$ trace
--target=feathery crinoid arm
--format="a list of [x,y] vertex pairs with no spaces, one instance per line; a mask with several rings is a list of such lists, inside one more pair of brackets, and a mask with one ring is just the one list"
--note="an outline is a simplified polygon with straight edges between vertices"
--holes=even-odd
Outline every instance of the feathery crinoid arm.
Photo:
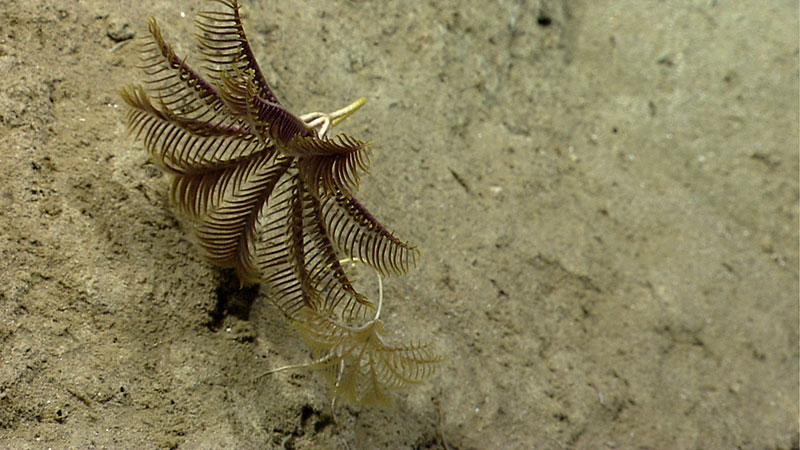
[[298,316],[302,319],[295,322],[303,338],[312,349],[317,359],[313,364],[322,370],[328,380],[334,400],[341,400],[351,405],[368,404],[392,405],[394,400],[390,392],[407,388],[411,384],[416,384],[431,376],[444,358],[434,352],[432,344],[388,345],[384,342],[383,322],[377,318],[359,327],[348,326],[318,311],[303,309]]
[[199,124],[194,120],[188,120],[179,116],[162,104],[156,107],[142,86],[129,86],[119,92],[129,108],[126,114],[128,130],[135,135],[136,139],[142,138],[145,146],[159,166],[173,174],[190,174],[223,167],[228,163],[233,163],[256,153],[272,154],[275,148],[266,145],[237,125],[213,124]]
[[240,164],[198,177],[176,176],[173,182],[172,196],[177,204],[190,204],[201,203],[197,208],[205,207],[204,214],[194,216],[196,239],[206,258],[221,266],[234,268],[243,284],[257,283],[262,275],[258,267],[256,250],[261,232],[261,217],[278,184],[288,171],[291,161],[285,158],[259,158],[253,157]]
[[271,196],[260,220],[262,224],[255,250],[257,264],[263,279],[270,288],[270,299],[288,317],[294,320],[300,308],[307,307],[325,312],[347,321],[359,321],[374,307],[364,296],[356,291],[341,266],[321,220],[321,206],[318,199],[308,191],[297,174],[296,168],[292,168],[287,175],[279,184]]
[[197,37],[201,46],[201,51],[207,64],[203,66],[213,81],[221,82],[224,72],[251,72],[257,96],[272,104],[280,104],[279,100],[267,83],[259,67],[245,34],[240,14],[240,6],[237,0],[212,0],[223,6],[223,11],[210,10],[198,12],[195,24],[199,31]]
[[417,248],[397,238],[385,227],[348,191],[338,190],[332,195],[325,197],[323,204],[323,215],[326,227],[332,239],[345,254],[352,258],[357,258],[368,264],[383,275],[405,273],[414,265],[419,254]]
[[264,174],[276,161],[274,152],[259,152],[229,162],[221,163],[208,167],[184,169],[179,172],[172,172],[172,181],[170,193],[170,198],[179,211],[195,222],[203,220],[208,216],[209,212],[223,207],[228,203],[239,203],[242,196],[251,196],[261,191],[270,191],[274,182]]
[[296,156],[284,148],[289,141],[297,135],[310,135],[314,133],[304,122],[281,105],[267,101],[259,97],[255,80],[255,75],[252,70],[242,71],[234,66],[232,71],[221,71],[219,87],[221,99],[229,109],[249,125],[250,129],[266,142],[273,141],[277,144],[283,154],[287,156]]
[[340,135],[332,139],[325,136],[319,136],[302,120],[284,108],[265,80],[244,32],[238,0],[212,0],[224,7],[222,11],[209,10],[198,13],[196,24],[199,31],[197,35],[206,64],[204,68],[221,89],[224,103],[240,117],[249,122],[252,131],[260,134],[262,139],[275,141],[284,155],[304,158],[303,166],[316,173],[308,179],[313,180],[315,190],[318,183],[330,191],[336,184],[356,190],[358,183],[358,170],[366,171],[368,164],[367,144],[345,135]]
[[186,169],[207,168],[221,162],[234,160],[259,151],[267,151],[268,144],[257,140],[248,128],[246,123],[226,107],[217,89],[201,77],[183,60],[177,56],[171,46],[165,42],[155,19],[149,23],[150,36],[143,46],[140,67],[146,76],[145,87],[131,86],[123,90],[121,95],[130,108],[127,115],[129,129],[139,137],[144,136],[145,145],[159,164],[167,170],[179,172]]
[[357,191],[360,179],[359,171],[367,172],[369,163],[370,151],[370,143],[366,143],[345,134],[339,134],[333,138],[319,137],[315,135],[309,136],[296,135],[284,151],[299,157],[304,178],[314,192],[320,195],[333,193],[340,190]]
[[148,93],[162,105],[188,121],[193,120],[199,126],[203,124],[225,122],[234,119],[225,109],[214,86],[203,78],[182,58],[178,56],[170,44],[166,42],[155,18],[151,18],[148,24],[149,37],[145,37],[140,49],[140,63],[138,67],[146,76],[145,83]]
[[304,193],[304,201],[307,208],[304,227],[307,232],[308,242],[307,258],[306,263],[312,278],[311,286],[319,295],[320,300],[315,309],[350,324],[357,323],[365,319],[367,313],[374,311],[374,304],[354,288],[340,262],[339,258],[324,222],[322,205],[318,197],[306,189]]
[[235,66],[231,72],[221,72],[219,88],[220,96],[225,105],[246,123],[259,137],[265,143],[274,142],[279,152],[285,156],[298,158],[298,163],[303,179],[315,193],[340,189],[357,189],[359,180],[359,171],[367,171],[369,162],[369,144],[341,133],[333,138],[321,137],[301,119],[294,115],[281,105],[267,101],[258,96],[254,73],[250,70],[242,72]]
[[221,88],[224,103],[240,117],[252,123],[251,129],[260,131],[263,139],[272,139],[285,147],[295,135],[309,136],[314,133],[303,121],[283,107],[277,97],[267,83],[259,67],[245,34],[239,10],[240,6],[236,0],[212,0],[224,7],[223,11],[203,11],[198,14],[196,25],[199,31],[197,35],[206,64],[203,66],[210,78]]

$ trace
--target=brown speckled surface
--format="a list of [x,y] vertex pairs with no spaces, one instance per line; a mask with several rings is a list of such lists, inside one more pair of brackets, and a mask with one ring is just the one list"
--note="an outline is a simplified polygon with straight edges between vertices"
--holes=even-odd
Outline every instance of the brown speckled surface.
[[359,198],[396,233],[422,249],[419,267],[407,276],[387,279],[384,318],[391,338],[433,340],[449,358],[431,382],[401,395],[397,409],[343,409],[332,424],[324,383],[316,373],[301,370],[260,377],[269,369],[309,358],[300,340],[259,291],[236,292],[231,276],[200,259],[166,200],[167,181],[125,132],[117,89],[137,79],[135,45],[114,42],[132,31],[140,35],[152,14],[181,54],[193,53],[192,18],[203,2],[0,1],[0,414],[0,448],[45,448],[436,448],[467,449],[512,448],[798,448],[798,6],[793,0],[754,5],[719,1],[673,2],[509,1],[485,2],[243,1],[248,35],[267,78],[286,105],[298,113],[336,109],[363,95],[370,102],[341,127],[351,135],[375,142],[371,176],[364,180]]

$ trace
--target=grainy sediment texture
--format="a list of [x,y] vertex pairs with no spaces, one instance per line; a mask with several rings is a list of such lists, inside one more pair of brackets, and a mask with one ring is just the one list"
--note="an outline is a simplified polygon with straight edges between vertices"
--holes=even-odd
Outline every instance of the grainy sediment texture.
[[167,181],[125,132],[118,88],[137,79],[135,44],[114,41],[144,30],[147,19],[154,15],[182,56],[194,54],[192,19],[203,2],[13,1],[0,1],[0,431],[2,448],[442,448],[444,440],[451,449],[518,448],[798,448],[798,2],[445,1],[441,2],[267,1],[243,0],[247,33],[270,83],[294,112],[332,111],[364,94],[370,102],[341,128],[356,137],[375,142],[371,176],[364,179],[360,197],[377,216],[424,251],[418,268],[407,276],[388,278],[384,314],[390,338],[434,340],[449,358],[431,382],[400,395],[397,409],[341,409],[333,424],[323,381],[314,372],[299,370],[261,377],[270,368],[308,360],[307,349],[267,300],[265,288],[240,291],[234,277],[200,259],[166,199]]

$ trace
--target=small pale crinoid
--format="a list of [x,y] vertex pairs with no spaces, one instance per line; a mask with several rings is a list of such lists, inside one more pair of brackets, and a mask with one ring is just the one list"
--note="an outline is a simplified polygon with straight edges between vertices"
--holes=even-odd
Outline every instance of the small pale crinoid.
[[416,262],[417,249],[392,235],[354,196],[359,180],[359,171],[366,171],[369,160],[369,144],[343,134],[331,137],[331,129],[364,105],[365,98],[330,114],[314,113],[296,116],[284,107],[264,79],[244,32],[237,0],[212,0],[219,8],[199,13],[196,22],[202,74],[188,65],[164,39],[154,18],[149,24],[149,35],[143,47],[140,67],[145,75],[145,84],[126,87],[120,94],[128,105],[127,120],[130,131],[144,143],[157,165],[172,176],[171,199],[194,225],[194,236],[205,257],[220,266],[234,268],[243,284],[264,283],[271,301],[299,328],[318,358],[311,365],[326,368],[335,397],[351,403],[390,402],[386,392],[429,377],[440,357],[431,352],[428,345],[392,347],[384,344],[378,307],[355,289],[340,263],[340,254],[365,263],[382,275],[405,273]]

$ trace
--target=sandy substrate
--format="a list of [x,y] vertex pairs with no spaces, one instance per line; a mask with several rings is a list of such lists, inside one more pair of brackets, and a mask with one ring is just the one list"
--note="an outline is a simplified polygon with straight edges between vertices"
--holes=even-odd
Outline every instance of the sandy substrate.
[[309,360],[308,350],[268,300],[266,287],[239,290],[234,275],[200,259],[167,200],[167,180],[126,132],[118,89],[140,78],[132,34],[142,35],[149,16],[157,16],[168,39],[185,56],[195,52],[192,21],[203,1],[5,1],[0,7],[0,448],[446,448],[455,449],[524,448],[798,448],[798,6],[796,1],[743,2],[445,1],[440,2],[272,1],[243,0],[248,34],[267,77],[279,96],[294,112],[331,111],[365,95],[370,102],[340,128],[353,136],[375,142],[370,175],[363,180],[360,197],[376,216],[423,251],[416,271],[386,280],[385,319],[390,341],[432,340],[448,358],[430,382],[400,394],[396,409],[342,408],[333,423],[325,385],[319,374],[305,369],[261,376],[271,368]]

